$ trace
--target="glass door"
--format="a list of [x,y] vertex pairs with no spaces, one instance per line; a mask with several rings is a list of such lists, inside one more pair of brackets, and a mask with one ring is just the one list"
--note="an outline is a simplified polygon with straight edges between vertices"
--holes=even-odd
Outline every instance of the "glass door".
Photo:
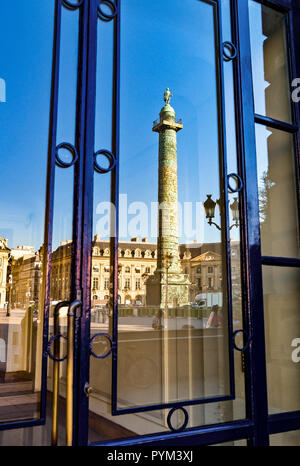
[[231,33],[231,3],[227,1],[155,1],[148,5],[134,0],[114,2],[100,2],[94,38],[97,42],[96,65],[96,82],[89,91],[90,96],[95,92],[95,118],[93,156],[86,154],[94,172],[88,172],[88,185],[93,187],[93,228],[87,232],[90,236],[90,304],[83,322],[81,347],[77,438],[79,443],[139,442],[138,436],[152,436],[166,438],[171,434],[193,435],[193,429],[203,426],[246,419],[245,404],[243,354],[248,344],[242,313],[239,195],[244,183],[238,173],[235,126],[233,63],[237,53]]
[[[287,11],[246,0],[55,0],[20,2],[17,10],[6,2],[1,11],[0,140],[1,173],[0,194],[0,439],[1,445],[193,445],[222,443],[268,445],[269,435],[288,430],[287,419],[293,421],[293,430],[298,429],[297,368],[282,350],[278,340],[297,345],[298,225],[294,159],[299,120],[294,107],[287,104],[289,76],[286,39]],[[273,390],[289,381],[293,392]],[[273,103],[279,89],[284,89],[278,108]]]

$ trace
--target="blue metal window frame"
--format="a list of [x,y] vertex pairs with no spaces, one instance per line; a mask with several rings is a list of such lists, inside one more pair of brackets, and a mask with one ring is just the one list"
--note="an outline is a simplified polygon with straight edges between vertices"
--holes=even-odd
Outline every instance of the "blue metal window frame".
[[[235,439],[249,438],[249,444],[264,445],[268,444],[267,406],[265,352],[262,300],[262,289],[259,218],[258,213],[256,155],[254,125],[254,111],[251,74],[250,37],[247,31],[249,27],[248,8],[247,0],[234,0],[230,3],[232,7],[232,25],[234,40],[239,51],[235,66],[236,97],[236,107],[239,149],[239,174],[243,180],[247,180],[244,190],[241,194],[241,211],[245,220],[242,226],[243,276],[243,318],[244,328],[252,340],[245,351],[246,367],[245,371],[246,391],[246,419],[227,423],[188,429],[183,432],[157,434],[107,442],[98,443],[94,445],[132,445],[136,444],[159,445],[169,444],[172,440],[176,445],[201,444],[217,443]],[[81,424],[78,431],[78,443],[82,445],[87,444],[87,435],[88,423],[87,410],[80,416]],[[118,166],[113,172],[113,191],[111,195],[115,196],[118,188]],[[118,133],[117,129],[118,121],[114,114],[114,149],[118,149]],[[114,83],[115,87],[114,97],[117,104],[119,97],[119,76],[117,72]],[[120,50],[117,40],[117,47],[115,51],[115,70],[117,69]],[[118,16],[115,22],[115,40],[120,26]],[[115,289],[117,282],[117,267],[115,267],[114,283]],[[112,245],[117,258],[117,242]],[[117,305],[117,298],[115,293],[114,305]],[[86,371],[86,382],[90,376]],[[88,360],[84,366],[88,368]],[[249,102],[252,112],[249,112]],[[248,217],[247,212],[252,212]]]
[[[269,125],[294,134],[298,202],[300,206],[299,147],[300,135],[298,106],[293,105],[293,124],[287,124],[255,114],[252,81],[249,24],[248,0],[231,0],[233,42],[237,49],[237,57],[234,62],[235,97],[238,157],[238,173],[244,182],[244,187],[240,194],[242,271],[243,293],[243,328],[252,339],[245,352],[245,379],[246,417],[242,420],[187,429],[182,432],[161,433],[94,444],[97,445],[205,445],[248,438],[248,445],[268,445],[270,434],[300,429],[300,411],[272,415],[268,416],[262,278],[262,265],[271,265],[300,267],[299,259],[266,257],[261,256],[255,137],[255,122]],[[75,147],[79,156],[75,165],[73,239],[74,244],[73,257],[71,299],[82,299],[82,315],[75,321],[74,404],[74,422],[73,445],[88,445],[88,401],[84,388],[89,379],[91,282],[92,208],[93,192],[96,82],[97,36],[97,11],[100,0],[83,0],[79,6],[79,26],[78,78]],[[45,254],[44,259],[47,264],[46,274],[44,327],[43,332],[43,358],[41,404],[41,418],[36,420],[0,424],[0,430],[37,426],[45,423],[46,401],[48,325],[50,294],[50,279],[55,160],[58,93],[61,6],[68,6],[64,0],[55,0],[55,31],[53,49],[53,66],[49,140],[45,230]],[[300,5],[291,0],[259,0],[263,4],[287,13],[291,77],[300,76],[300,40],[294,32],[300,27]],[[119,142],[118,121],[119,81],[118,65],[120,54],[118,37],[120,24],[119,14],[114,20],[115,47],[114,54],[114,98],[112,151],[117,155]],[[112,172],[112,198],[116,199],[118,191],[118,165]],[[117,283],[117,267],[114,267],[114,287]],[[112,246],[117,258],[117,242],[113,242]],[[115,292],[115,304],[117,306],[117,297]]]
[[[290,83],[292,83],[293,79],[300,76],[300,41],[296,32],[300,25],[300,7],[299,2],[290,0],[255,0],[263,5],[276,9],[286,15],[286,21],[289,75]],[[300,204],[300,155],[299,151],[300,137],[300,118],[299,107],[291,98],[292,124],[290,124],[255,114],[255,122],[264,125],[293,134],[295,181],[297,194],[296,199],[299,214]],[[300,410],[295,411],[285,412],[268,415],[268,430],[270,435],[300,429]],[[300,258],[295,258],[261,256],[261,266],[292,267],[300,267]],[[300,215],[298,215],[298,227],[300,232]]]

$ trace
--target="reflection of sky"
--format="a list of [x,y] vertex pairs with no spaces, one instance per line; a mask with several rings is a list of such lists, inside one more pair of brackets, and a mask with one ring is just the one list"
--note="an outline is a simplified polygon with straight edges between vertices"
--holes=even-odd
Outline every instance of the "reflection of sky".
[[[48,2],[30,1],[32,8],[25,2],[2,2],[1,6],[0,29],[1,58],[0,63],[0,77],[6,81],[6,103],[0,103],[0,148],[1,172],[0,195],[0,235],[9,238],[9,246],[15,246],[19,244],[28,244],[40,245],[42,241],[42,225],[44,217],[44,205],[47,146],[49,113],[50,83],[49,79],[51,67],[51,47],[53,23],[51,13],[53,7]],[[48,3],[50,7],[46,8],[44,3]]]
[[[121,173],[120,193],[128,193],[128,202],[135,201],[151,202],[157,200],[157,187],[158,135],[152,132],[152,122],[156,119],[163,104],[162,95],[167,86],[175,93],[172,102],[178,117],[183,119],[184,128],[178,135],[178,189],[180,202],[202,203],[210,193],[216,200],[219,196],[217,111],[212,6],[195,0],[170,0],[145,2],[141,0],[129,0],[122,3],[121,95]],[[3,4],[0,22],[0,39],[1,47],[0,76],[6,83],[6,103],[0,103],[0,149],[1,171],[0,200],[0,236],[8,237],[10,248],[24,243],[40,247],[43,238],[46,162],[47,155],[53,32],[53,2],[34,0],[27,2],[17,0]],[[63,9],[63,20],[59,117],[57,142],[74,142],[77,36],[77,13]],[[95,149],[110,148],[110,122],[112,59],[111,35],[113,24],[99,22],[97,112]],[[54,245],[71,237],[72,201],[72,171],[57,169],[55,199]],[[95,208],[99,200],[108,200],[109,185],[108,176],[96,175]],[[195,235],[199,241],[219,241],[219,234],[216,229],[205,224],[201,230],[203,236]],[[233,89],[231,85],[226,88],[228,102],[233,100]],[[234,136],[233,124],[227,128],[231,142]],[[220,222],[216,208],[216,222]],[[231,64],[224,64],[228,71]],[[181,237],[182,241],[192,239]]]
[[[214,227],[206,226],[202,204],[208,194],[212,194],[215,200],[219,198],[219,161],[215,57],[213,9],[210,5],[192,0],[184,2],[178,0],[143,2],[139,0],[131,0],[122,3],[121,16],[121,121],[120,144],[120,192],[128,194],[128,202],[143,201],[150,207],[150,203],[157,201],[158,169],[158,134],[152,132],[152,121],[157,119],[163,103],[163,93],[168,86],[174,95],[171,102],[175,109],[177,117],[183,119],[183,130],[177,134],[178,150],[178,195],[180,203],[193,202],[194,208],[193,212],[195,229],[196,202],[200,203],[202,225],[199,234],[192,237],[182,236],[181,241],[196,239],[200,241],[219,241],[219,233]],[[98,109],[96,126],[98,142],[97,147],[108,145],[110,140],[99,135],[101,127],[105,124],[110,98],[105,90],[106,81],[98,82],[98,96],[101,96],[103,107]],[[95,193],[95,209],[104,191],[108,192],[107,180],[96,180]],[[103,65],[108,75],[111,65],[107,52],[102,52],[101,57]],[[109,25],[101,25],[102,35],[107,41],[109,36]],[[230,85],[228,90],[233,98],[233,89]],[[216,221],[220,222],[216,208]]]
[[[252,63],[253,85],[254,91],[255,113],[262,115],[266,115],[266,105],[265,90],[271,84],[265,80],[264,51],[263,46],[264,42],[267,37],[263,34],[262,13],[262,6],[255,1],[249,0],[249,13],[250,31],[251,45]],[[259,187],[262,187],[262,183],[261,179],[263,175],[268,169],[268,160],[267,139],[271,132],[264,126],[256,125],[257,166]]]
[[[19,245],[33,245],[38,249],[43,241],[45,198],[46,164],[47,159],[52,57],[54,1],[31,0],[27,2],[18,0],[14,2],[5,2],[1,6],[0,29],[1,58],[0,63],[0,77],[6,81],[6,103],[0,103],[0,149],[1,171],[0,196],[0,235],[8,239],[9,248]],[[61,62],[63,63],[60,93],[60,113],[57,138],[58,142],[67,141],[73,142],[74,134],[75,84],[69,79],[71,66],[76,66],[76,35],[72,33],[75,15],[65,9],[62,36],[63,44]],[[56,203],[54,221],[54,243],[70,237],[72,213],[71,208],[72,197],[71,182],[71,174],[58,168],[56,183]]]
[[[168,86],[174,94],[171,104],[175,109],[177,116],[183,119],[183,130],[177,134],[178,152],[178,198],[180,202],[200,202],[206,200],[206,193],[219,197],[218,178],[217,106],[216,97],[215,60],[213,32],[213,10],[210,5],[189,0],[184,3],[179,0],[144,2],[140,0],[130,0],[124,7],[124,25],[122,29],[123,49],[121,55],[121,155],[121,191],[128,191],[128,201],[138,200],[139,195],[148,203],[157,199],[158,167],[158,134],[151,132],[152,122],[157,118],[163,103],[163,92]],[[140,19],[137,23],[136,14]]]

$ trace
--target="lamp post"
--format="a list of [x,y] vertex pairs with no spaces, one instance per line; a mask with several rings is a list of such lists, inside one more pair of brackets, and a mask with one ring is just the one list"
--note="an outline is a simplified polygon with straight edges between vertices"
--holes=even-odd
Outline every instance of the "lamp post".
[[[207,199],[203,204],[206,216],[209,225],[213,225],[219,230],[221,230],[221,228],[218,224],[211,220],[215,217],[215,210],[217,203],[220,211],[221,216],[222,214],[222,204],[220,199],[215,202],[212,198],[212,194],[208,194]],[[230,231],[233,227],[238,227],[239,225],[239,206],[238,199],[239,198],[235,197],[230,207],[232,213],[232,217],[234,222],[229,228]]]

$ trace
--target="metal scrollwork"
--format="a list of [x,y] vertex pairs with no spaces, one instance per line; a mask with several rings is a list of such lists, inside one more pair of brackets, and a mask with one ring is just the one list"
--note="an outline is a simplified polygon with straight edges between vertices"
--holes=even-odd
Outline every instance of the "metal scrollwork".
[[67,359],[67,355],[66,355],[61,358],[57,358],[52,354],[51,350],[51,346],[53,342],[59,338],[63,338],[67,341],[67,337],[65,335],[61,334],[57,334],[57,335],[52,336],[49,341],[47,347],[47,352],[49,356],[52,360],[57,362],[61,362]]
[[74,10],[78,8],[83,4],[84,0],[80,0],[74,3],[70,0],[62,0],[62,4],[68,9]]
[[[64,142],[58,145],[55,150],[56,163],[59,167],[64,168],[68,168],[75,164],[78,159],[78,154],[76,149],[72,144]],[[60,149],[64,149],[68,150],[71,154],[73,159],[69,162],[64,162],[60,156],[59,155],[59,151]]]
[[[102,333],[97,333],[99,334],[95,334],[90,340],[90,345],[89,343],[90,350],[90,354],[92,354],[95,358],[100,359],[104,359],[108,357],[112,352],[113,347],[113,343],[111,338],[108,334]],[[104,337],[108,340],[110,345],[110,349],[104,354],[103,355],[99,355],[94,352],[92,348],[93,346],[93,344],[94,340],[98,337]]]
[[[250,341],[250,339],[246,331],[242,329],[238,329],[240,330],[236,330],[233,334],[233,344],[234,348],[238,351],[243,352],[248,348]],[[242,333],[243,333],[246,337],[247,340],[244,346],[242,347],[237,346],[235,341],[237,334]]]
[[[103,149],[105,150],[100,150],[95,153],[94,156],[94,167],[95,171],[101,174],[104,174],[109,172],[112,171],[116,164],[116,159],[115,155],[111,152],[107,150]],[[103,155],[107,158],[109,162],[109,168],[105,168],[101,167],[97,161],[97,160],[98,155]]]
[[[185,427],[186,429],[188,423],[189,417],[188,413],[186,409],[182,407],[173,407],[168,414],[167,419],[167,423],[169,428],[174,432],[179,432],[185,430]],[[184,416],[184,421],[182,425],[178,428],[175,428],[172,426],[171,419],[174,413],[174,412],[179,411],[183,412]]]
[[229,61],[234,60],[237,56],[237,49],[235,45],[231,42],[229,41],[227,41],[223,43],[223,56],[225,61]]
[[[118,12],[118,9],[116,4],[111,0],[100,0],[100,2],[98,6],[98,14],[101,19],[105,21],[109,21],[115,18]],[[102,9],[101,6],[104,5],[105,5],[109,7],[111,11],[111,13],[109,14]]]

